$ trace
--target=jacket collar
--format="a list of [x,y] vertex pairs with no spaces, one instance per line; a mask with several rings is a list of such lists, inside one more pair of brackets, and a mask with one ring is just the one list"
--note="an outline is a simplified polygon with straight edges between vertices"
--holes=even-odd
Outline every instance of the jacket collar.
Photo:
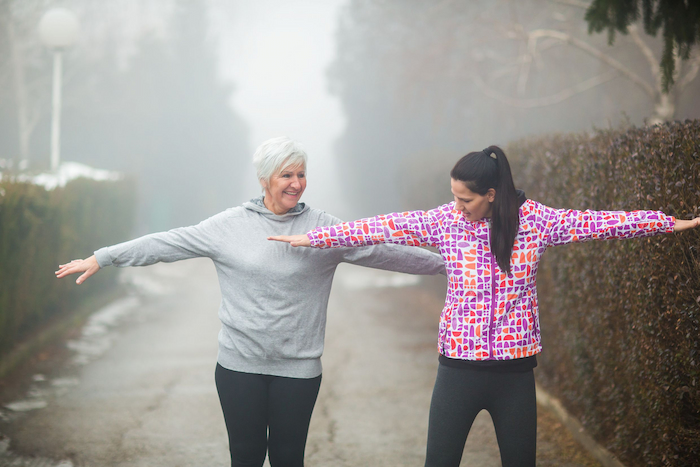
[[[485,218],[478,221],[471,222],[466,220],[462,214],[454,208],[454,201],[451,204],[452,209],[455,214],[455,219],[458,226],[463,229],[471,232],[478,238],[486,242],[490,242],[490,227],[491,223],[490,219]],[[522,206],[527,200],[526,196],[523,190],[515,190],[518,197],[519,206]]]

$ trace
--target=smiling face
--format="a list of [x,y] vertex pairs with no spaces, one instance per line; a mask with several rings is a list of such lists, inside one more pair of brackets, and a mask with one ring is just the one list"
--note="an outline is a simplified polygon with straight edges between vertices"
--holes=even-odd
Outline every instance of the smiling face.
[[454,196],[455,202],[455,208],[462,212],[466,220],[473,222],[478,221],[482,219],[491,217],[492,210],[492,206],[495,196],[495,190],[492,188],[487,191],[485,195],[481,195],[470,190],[463,181],[451,179],[451,190]]
[[303,165],[285,166],[280,172],[273,175],[268,182],[260,180],[265,192],[264,203],[269,210],[278,215],[284,214],[294,207],[299,201],[306,187],[305,167]]

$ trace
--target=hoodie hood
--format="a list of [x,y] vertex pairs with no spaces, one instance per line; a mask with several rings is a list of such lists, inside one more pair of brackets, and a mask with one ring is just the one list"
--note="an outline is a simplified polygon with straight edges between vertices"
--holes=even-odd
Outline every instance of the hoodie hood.
[[308,210],[310,208],[304,203],[298,203],[291,209],[287,213],[280,215],[275,214],[264,205],[263,196],[251,199],[251,200],[242,204],[243,207],[249,210],[253,211],[270,218],[271,219],[281,221],[285,221],[290,220]]

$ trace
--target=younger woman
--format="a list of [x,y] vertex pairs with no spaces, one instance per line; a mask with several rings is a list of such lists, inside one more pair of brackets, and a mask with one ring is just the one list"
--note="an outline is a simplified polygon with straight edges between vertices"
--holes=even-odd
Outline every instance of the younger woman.
[[320,248],[349,247],[386,243],[438,247],[445,262],[448,279],[448,289],[440,320],[438,344],[439,366],[430,409],[426,467],[455,467],[459,465],[468,433],[477,414],[485,408],[493,419],[503,466],[536,466],[536,402],[533,369],[537,365],[536,356],[541,350],[536,285],[535,280],[540,259],[547,247],[596,239],[642,237],[699,227],[700,217],[686,222],[657,211],[580,211],[551,208],[526,198],[515,189],[507,157],[499,147],[491,146],[481,151],[469,153],[458,161],[451,172],[451,185],[454,201],[431,210],[396,213],[311,230],[306,235],[273,236],[268,239],[288,242],[293,246],[310,246]]

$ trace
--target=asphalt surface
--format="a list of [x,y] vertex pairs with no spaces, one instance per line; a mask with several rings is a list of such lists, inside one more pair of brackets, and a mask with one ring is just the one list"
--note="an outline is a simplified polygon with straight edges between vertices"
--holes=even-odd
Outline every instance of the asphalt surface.
[[[95,313],[87,325],[68,340],[39,355],[0,389],[0,466],[35,467],[98,467],[228,466],[227,438],[214,383],[214,372],[217,348],[219,290],[215,272],[210,260],[190,260],[184,262],[123,270],[123,276],[132,286],[130,295]],[[429,406],[437,365],[436,337],[441,298],[434,292],[444,286],[444,277],[419,280],[412,276],[341,265],[337,274],[329,308],[323,380],[308,439],[306,461],[308,467],[423,466]],[[500,467],[500,457],[490,417],[482,411],[471,430],[461,466]],[[544,460],[537,465],[579,466],[592,465],[561,451],[560,445],[568,443],[544,434],[537,442]]]

